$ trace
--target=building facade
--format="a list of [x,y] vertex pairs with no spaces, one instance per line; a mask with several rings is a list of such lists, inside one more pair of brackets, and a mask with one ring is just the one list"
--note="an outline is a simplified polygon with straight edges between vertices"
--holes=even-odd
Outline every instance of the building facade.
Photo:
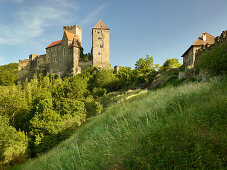
[[29,55],[29,59],[23,60],[19,60],[18,73],[18,78],[20,82],[24,82],[26,79],[30,80],[35,74],[46,73],[57,74],[61,76],[73,76],[79,73],[83,70],[87,68],[92,66],[96,66],[100,68],[109,68],[109,28],[104,24],[101,19],[92,30],[92,48],[90,60],[83,60],[84,55],[82,45],[82,30],[79,26],[75,25],[71,26],[63,26],[63,35],[62,40],[55,41],[50,44],[46,47],[46,54],[42,55],[35,55],[33,54]]
[[196,52],[200,49],[205,45],[209,46],[213,44],[214,44],[215,38],[215,37],[205,32],[204,32],[189,48],[181,57],[183,57],[183,65],[185,68],[186,71],[189,67],[190,68],[194,67],[195,61]]

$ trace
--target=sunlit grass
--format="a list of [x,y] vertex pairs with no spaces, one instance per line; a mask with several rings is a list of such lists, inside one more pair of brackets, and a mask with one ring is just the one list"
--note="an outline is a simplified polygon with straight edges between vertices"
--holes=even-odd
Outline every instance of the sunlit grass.
[[38,158],[30,160],[22,165],[15,167],[15,169],[41,169],[125,169],[168,169],[173,168],[182,169],[189,168],[220,169],[226,166],[227,153],[226,149],[227,137],[226,131],[227,119],[227,78],[222,78],[222,80],[216,78],[208,82],[194,83],[188,84],[178,87],[168,87],[135,96],[108,109],[100,115],[91,119],[87,123],[76,130],[74,135],[52,150]]

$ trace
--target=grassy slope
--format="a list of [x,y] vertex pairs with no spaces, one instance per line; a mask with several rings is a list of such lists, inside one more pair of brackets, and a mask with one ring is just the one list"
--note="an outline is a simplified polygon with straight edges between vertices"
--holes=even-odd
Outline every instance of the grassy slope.
[[178,168],[215,168],[221,168],[226,166],[226,147],[227,136],[226,132],[227,116],[227,78],[221,81],[217,79],[208,82],[204,82],[196,84],[189,84],[174,88],[168,87],[155,91],[148,92],[137,96],[108,109],[101,115],[93,118],[83,126],[77,129],[73,136],[49,152],[36,159],[31,160],[14,168],[23,170],[38,169],[119,169],[131,169]]

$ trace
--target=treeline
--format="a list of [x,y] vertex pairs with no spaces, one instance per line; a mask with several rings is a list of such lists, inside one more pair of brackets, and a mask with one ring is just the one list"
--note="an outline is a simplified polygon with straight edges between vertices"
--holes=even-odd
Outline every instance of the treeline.
[[18,63],[11,63],[7,65],[4,65],[0,66],[0,85],[2,85],[6,86],[11,85],[17,83],[18,79]]
[[158,71],[159,70],[167,70],[170,68],[179,67],[180,65],[177,59],[170,59],[161,67],[153,63],[153,58],[149,56],[138,60],[135,65],[135,69],[131,69],[130,67],[123,67],[120,69],[118,74],[114,74],[114,69],[106,69],[100,70],[94,67],[89,68],[80,74],[74,77],[68,77],[60,78],[55,75],[35,76],[30,82],[26,81],[25,83],[11,86],[0,86],[0,140],[0,165],[11,163],[11,164],[18,163],[29,157],[33,157],[48,150],[71,135],[74,129],[85,123],[87,119],[101,113],[103,105],[97,99],[110,92],[121,90],[124,90],[138,86],[141,84],[151,83]]

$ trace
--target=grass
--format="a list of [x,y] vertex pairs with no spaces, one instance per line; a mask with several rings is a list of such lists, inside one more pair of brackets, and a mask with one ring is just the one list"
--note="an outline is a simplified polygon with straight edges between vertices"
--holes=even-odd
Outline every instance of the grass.
[[169,87],[145,93],[141,93],[121,103],[118,103],[100,115],[93,118],[76,130],[74,135],[47,153],[37,158],[29,160],[24,164],[17,166],[11,169],[19,169],[28,170],[33,169],[37,170],[60,169],[166,169],[188,169],[192,168],[207,169],[224,169],[227,164],[227,135],[226,131],[227,119],[227,77],[213,79],[208,82],[191,83],[178,87]]

